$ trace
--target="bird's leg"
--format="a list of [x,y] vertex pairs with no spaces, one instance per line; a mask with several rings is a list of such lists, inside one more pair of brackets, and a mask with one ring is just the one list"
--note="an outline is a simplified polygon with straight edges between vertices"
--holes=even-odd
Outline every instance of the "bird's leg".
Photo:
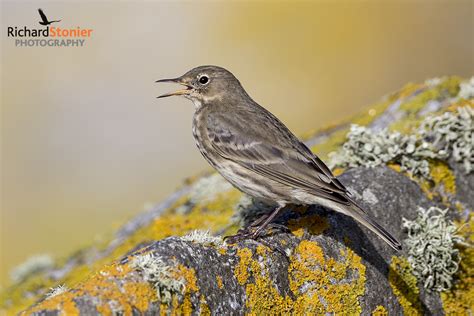
[[268,218],[269,214],[264,214],[250,224],[249,227],[249,228],[256,227],[260,224],[267,218]]
[[253,239],[259,237],[260,234],[270,223],[278,214],[284,207],[283,205],[279,205],[266,219],[264,223],[259,226],[258,227],[251,235]]
[[[236,235],[226,236],[225,235],[224,240],[228,239],[231,243],[241,239],[250,238],[254,239],[258,238],[260,234],[270,223],[278,214],[283,207],[283,205],[278,207],[269,215],[265,214],[259,218],[247,227],[239,230]],[[278,224],[275,224],[276,228]],[[251,230],[257,228],[253,231]],[[263,222],[263,224],[259,224]]]
[[286,226],[282,224],[276,223],[270,223],[269,225],[268,223],[268,228],[271,229],[278,229],[285,232],[290,232],[290,229]]

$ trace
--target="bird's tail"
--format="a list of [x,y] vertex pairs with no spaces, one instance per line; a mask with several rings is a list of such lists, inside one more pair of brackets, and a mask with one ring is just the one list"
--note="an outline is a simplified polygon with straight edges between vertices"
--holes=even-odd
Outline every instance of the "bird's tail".
[[394,249],[398,251],[402,250],[402,246],[400,242],[369,216],[366,212],[359,207],[354,201],[351,206],[347,207],[350,209],[344,213],[352,217],[375,233],[386,242]]

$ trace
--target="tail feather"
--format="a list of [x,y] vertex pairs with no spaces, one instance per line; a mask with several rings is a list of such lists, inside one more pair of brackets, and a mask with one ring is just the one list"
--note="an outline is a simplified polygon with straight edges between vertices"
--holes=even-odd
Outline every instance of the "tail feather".
[[402,246],[400,242],[369,216],[365,211],[360,208],[357,204],[353,203],[350,207],[350,210],[346,214],[352,217],[375,233],[394,249],[398,251],[402,251]]

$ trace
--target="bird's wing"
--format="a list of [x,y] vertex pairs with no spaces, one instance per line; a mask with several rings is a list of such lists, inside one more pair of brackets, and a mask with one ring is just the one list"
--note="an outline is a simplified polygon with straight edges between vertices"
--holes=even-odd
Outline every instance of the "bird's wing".
[[287,186],[301,189],[307,192],[344,204],[350,204],[351,200],[347,196],[347,190],[332,174],[323,162],[317,157],[288,130],[278,119],[268,112],[246,113],[249,115],[243,115],[239,110],[231,115],[223,115],[215,112],[207,114],[207,135],[217,153],[224,158],[232,161],[247,169]]
[[40,15],[43,22],[48,23],[48,19],[47,18],[43,12],[41,8],[39,8],[38,11]]

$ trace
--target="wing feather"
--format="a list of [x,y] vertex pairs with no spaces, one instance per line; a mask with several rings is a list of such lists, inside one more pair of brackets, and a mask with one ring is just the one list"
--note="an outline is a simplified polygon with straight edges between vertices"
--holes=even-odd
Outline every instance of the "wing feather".
[[[256,117],[253,112],[251,118],[240,111],[236,111],[235,116],[230,117],[216,113],[209,113],[207,119],[207,135],[211,141],[214,150],[222,157],[232,161],[249,170],[287,186],[300,189],[312,194],[345,204],[351,203],[347,196],[347,190],[332,174],[325,164],[317,157],[286,128],[281,122],[268,112],[262,114],[271,115],[263,120]],[[261,122],[268,122],[268,119],[272,120],[272,124],[263,127]]]

